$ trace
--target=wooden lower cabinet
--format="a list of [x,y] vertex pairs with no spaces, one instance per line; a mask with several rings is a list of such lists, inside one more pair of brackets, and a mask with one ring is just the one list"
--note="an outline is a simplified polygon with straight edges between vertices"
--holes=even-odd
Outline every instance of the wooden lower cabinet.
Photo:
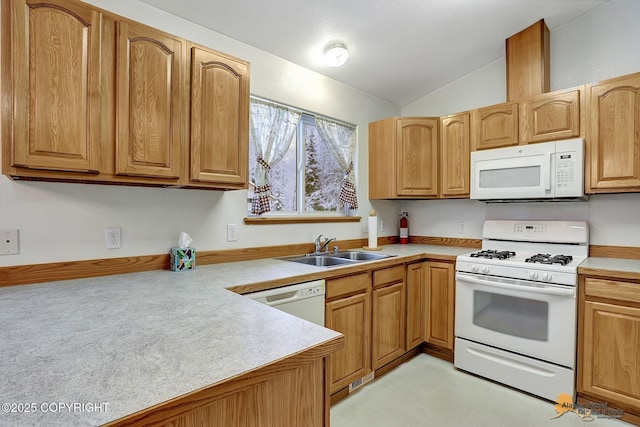
[[581,276],[580,281],[578,336],[578,384],[577,389],[579,397],[600,402],[605,402],[608,406],[623,409],[630,417],[631,422],[640,423],[640,283]]
[[378,369],[405,353],[406,335],[406,303],[404,275],[404,266],[400,265],[395,267],[379,270],[373,272],[372,323],[372,343],[371,347],[372,359],[372,369]]
[[263,426],[296,427],[302,426],[321,427],[329,425],[329,394],[326,381],[327,356],[341,347],[345,340],[340,337],[296,355],[238,376],[223,382],[194,392],[122,418],[105,425],[109,427],[140,426],[187,427],[205,426],[218,427],[256,427]]
[[369,272],[341,278],[326,280],[325,327],[342,333],[345,337],[345,347],[329,356],[330,388],[332,394],[354,381],[362,377],[371,371],[370,352],[371,322],[371,276]]
[[453,263],[425,261],[424,266],[423,298],[425,306],[423,332],[423,340],[430,344],[449,350],[453,350],[454,342],[454,308],[455,300],[454,296],[455,288],[455,269]]
[[345,337],[345,347],[329,356],[330,389],[332,394],[346,396],[345,387],[373,371],[385,372],[413,350],[417,355],[418,349],[425,341],[434,349],[433,354],[447,360],[453,360],[454,263],[421,261],[410,264],[401,264],[349,276],[326,280],[325,327],[342,333]]
[[406,274],[406,320],[406,347],[408,351],[422,344],[423,340],[422,327],[424,322],[423,317],[424,312],[423,307],[424,273],[426,267],[424,261],[407,265]]

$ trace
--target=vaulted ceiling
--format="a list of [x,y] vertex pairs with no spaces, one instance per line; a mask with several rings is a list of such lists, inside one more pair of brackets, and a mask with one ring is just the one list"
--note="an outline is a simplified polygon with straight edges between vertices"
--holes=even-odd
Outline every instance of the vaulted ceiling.
[[[505,55],[505,39],[543,18],[551,32],[591,10],[604,4],[606,0],[282,0],[141,0],[146,3],[320,73],[381,99],[401,107]],[[340,68],[333,68],[323,64],[320,57],[325,45],[334,40],[341,40],[351,52],[348,62]]]

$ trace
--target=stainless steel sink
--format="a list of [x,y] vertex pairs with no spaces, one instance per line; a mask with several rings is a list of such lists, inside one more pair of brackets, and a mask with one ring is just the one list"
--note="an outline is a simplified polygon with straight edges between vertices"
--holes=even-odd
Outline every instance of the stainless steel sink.
[[366,252],[362,251],[344,251],[344,252],[320,254],[316,255],[310,254],[303,256],[286,257],[281,259],[288,261],[306,264],[315,266],[324,267],[347,265],[365,261],[370,261],[383,259],[395,256],[393,255]]
[[317,266],[327,267],[332,266],[352,264],[356,261],[342,258],[337,258],[325,255],[311,255],[309,256],[305,256],[289,258],[285,258],[285,260],[300,263]]
[[394,256],[380,253],[374,253],[362,251],[344,251],[346,252],[341,252],[330,254],[331,258],[332,257],[361,261],[378,260],[388,258]]

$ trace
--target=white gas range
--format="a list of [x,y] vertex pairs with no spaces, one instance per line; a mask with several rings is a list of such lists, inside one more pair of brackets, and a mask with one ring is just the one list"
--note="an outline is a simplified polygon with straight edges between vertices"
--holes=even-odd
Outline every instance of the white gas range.
[[456,367],[554,401],[562,394],[574,395],[575,384],[576,306],[577,267],[588,255],[588,224],[583,221],[560,221],[501,220],[484,222],[482,250],[458,256],[456,264],[456,283],[455,356],[454,363]]

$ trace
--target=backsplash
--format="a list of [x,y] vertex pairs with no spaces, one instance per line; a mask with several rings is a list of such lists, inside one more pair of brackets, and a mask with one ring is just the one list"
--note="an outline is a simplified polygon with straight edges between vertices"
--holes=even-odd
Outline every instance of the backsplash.
[[402,209],[408,211],[410,216],[409,230],[411,235],[465,238],[482,238],[482,225],[485,220],[500,219],[557,220],[581,220],[588,221],[590,225],[590,243],[598,245],[629,246],[640,247],[640,194],[605,194],[591,196],[587,202],[498,203],[487,203],[471,200],[455,200],[409,201],[403,202]]

